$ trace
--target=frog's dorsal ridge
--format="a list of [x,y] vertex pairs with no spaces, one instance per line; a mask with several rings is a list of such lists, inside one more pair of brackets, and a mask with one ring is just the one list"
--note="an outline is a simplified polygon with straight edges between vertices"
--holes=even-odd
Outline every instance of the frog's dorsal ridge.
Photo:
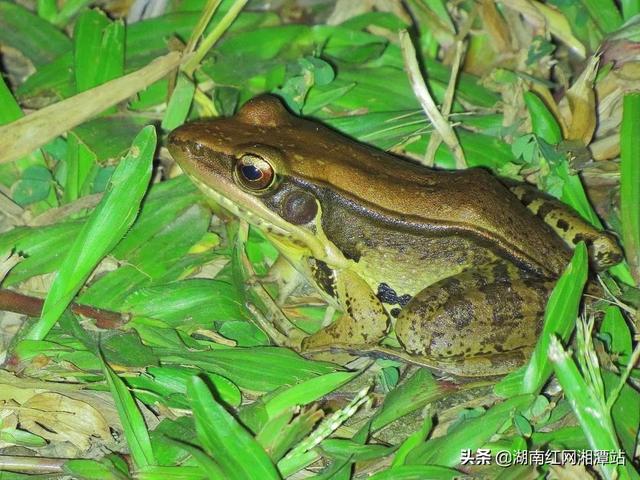
[[235,117],[239,122],[250,125],[269,127],[276,127],[288,125],[292,125],[294,118],[286,109],[283,105],[281,100],[272,95],[265,94],[254,98],[245,103],[238,112]]

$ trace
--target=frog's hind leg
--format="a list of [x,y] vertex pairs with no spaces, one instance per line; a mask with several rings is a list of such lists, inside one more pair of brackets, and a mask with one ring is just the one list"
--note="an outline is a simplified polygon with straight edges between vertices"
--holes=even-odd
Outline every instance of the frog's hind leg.
[[531,186],[524,184],[517,184],[509,187],[513,194],[531,211],[551,227],[570,247],[574,248],[580,241],[584,241],[588,248],[590,257],[593,265],[597,270],[603,270],[620,262],[623,258],[623,254],[615,238],[612,234],[598,230],[582,218],[578,213],[562,202],[537,190]]
[[468,270],[439,282],[419,292],[400,313],[395,328],[398,339],[408,353],[421,358],[443,371],[463,376],[483,376],[504,374],[525,363],[540,333],[547,299],[553,287],[553,281],[528,274],[509,262],[501,261]]

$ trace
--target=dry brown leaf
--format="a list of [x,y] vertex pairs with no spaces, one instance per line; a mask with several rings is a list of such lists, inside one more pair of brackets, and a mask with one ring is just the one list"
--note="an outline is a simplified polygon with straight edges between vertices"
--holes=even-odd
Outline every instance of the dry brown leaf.
[[96,437],[108,442],[112,439],[108,423],[102,413],[87,403],[54,392],[45,392],[33,396],[19,408],[18,413],[20,424],[23,428],[48,440],[63,441],[68,441],[83,451],[87,450],[91,445],[91,438]]
[[595,94],[593,87],[594,80],[598,70],[599,60],[599,56],[593,56],[589,61],[586,67],[582,73],[567,92],[565,97],[560,105],[561,112],[568,126],[565,139],[570,140],[581,140],[585,146],[591,142],[597,124]]
[[485,30],[489,35],[491,39],[491,45],[494,50],[501,54],[506,54],[512,52],[513,46],[509,29],[503,17],[498,10],[493,0],[480,0],[479,5],[478,12],[482,20]]
[[95,116],[106,109],[128,98],[164,76],[179,66],[182,56],[177,52],[172,52],[166,55],[155,59],[143,68],[61,101],[30,114],[0,128],[0,163],[9,162],[23,157],[66,131]]

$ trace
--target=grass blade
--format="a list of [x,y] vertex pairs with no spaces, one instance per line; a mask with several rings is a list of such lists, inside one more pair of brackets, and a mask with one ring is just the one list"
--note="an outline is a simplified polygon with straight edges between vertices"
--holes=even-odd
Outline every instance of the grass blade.
[[104,111],[105,109],[118,103],[158,80],[164,76],[179,65],[182,56],[177,52],[172,52],[164,56],[159,57],[141,69],[39,110],[8,125],[0,127],[0,163],[8,162],[18,159],[45,144],[57,136]]
[[71,43],[67,36],[46,21],[40,18],[25,8],[12,2],[1,1],[0,6],[0,43],[6,44],[20,51],[26,56],[37,66],[43,65],[53,61],[59,56],[70,50]]
[[75,25],[74,36],[74,56],[76,87],[78,92],[82,92],[123,75],[125,56],[124,51],[125,29],[122,21],[111,22],[104,14],[96,10],[88,10],[79,17]]
[[120,163],[112,175],[108,188],[100,203],[92,213],[69,249],[65,260],[58,272],[45,301],[41,318],[27,334],[26,339],[39,340],[44,338],[77,293],[100,260],[109,253],[130,227],[137,215],[142,198],[146,191],[150,178],[152,161],[156,146],[156,135],[153,127],[148,126],[141,131],[134,141],[128,154]]
[[[588,440],[592,450],[620,451],[620,447],[618,443],[609,410],[597,397],[593,389],[588,385],[570,356],[563,348],[557,337],[552,336],[549,347],[549,356],[552,362],[557,377]],[[622,469],[616,473],[616,464],[609,463],[601,466],[606,479],[621,478],[639,478],[631,466],[628,470]]]
[[620,136],[621,162],[620,170],[621,180],[620,194],[621,206],[622,233],[626,255],[632,271],[636,284],[640,284],[640,143],[638,139],[640,135],[640,93],[633,93],[625,95],[623,103],[623,117]]
[[162,128],[166,130],[172,130],[183,124],[187,117],[191,106],[195,91],[195,84],[185,75],[181,73],[178,77],[176,86],[168,103],[166,111],[161,124]]
[[288,408],[298,405],[306,405],[335,390],[351,380],[361,372],[333,372],[321,376],[315,377],[295,385],[276,395],[265,403],[265,408],[270,418],[274,418]]
[[133,461],[138,469],[150,466],[156,464],[148,432],[142,415],[137,406],[133,397],[122,380],[118,376],[103,360],[103,371],[116,406]]
[[588,268],[587,257],[587,251],[585,245],[581,242],[576,248],[573,258],[556,284],[546,306],[543,330],[528,365],[510,374],[494,387],[495,394],[507,397],[520,393],[534,393],[546,382],[552,371],[552,366],[547,357],[548,346],[552,335],[556,335],[567,340],[574,328],[582,291],[586,282]]
[[619,28],[622,22],[621,16],[616,4],[613,0],[581,0],[581,2],[593,20],[601,31],[606,34],[611,32]]
[[215,401],[204,381],[198,377],[193,377],[188,385],[188,395],[191,400],[198,438],[205,449],[215,460],[227,478],[241,480],[253,478],[266,480],[281,478],[267,454],[248,431],[236,421],[234,417]]
[[449,430],[445,436],[432,439],[418,446],[408,454],[405,460],[405,464],[410,465],[425,464],[452,467],[460,463],[461,452],[465,449],[475,450],[483,446],[513,414],[513,412],[524,408],[534,400],[532,395],[520,395],[493,406],[482,415],[459,424],[456,428]]
[[548,302],[545,312],[545,321],[542,333],[526,370],[523,383],[524,392],[531,393],[536,392],[546,381],[550,375],[553,368],[547,357],[547,352],[552,335],[556,334],[566,340],[573,330],[578,312],[582,291],[586,282],[588,269],[588,256],[586,246],[581,242],[576,248],[572,260],[557,283]]

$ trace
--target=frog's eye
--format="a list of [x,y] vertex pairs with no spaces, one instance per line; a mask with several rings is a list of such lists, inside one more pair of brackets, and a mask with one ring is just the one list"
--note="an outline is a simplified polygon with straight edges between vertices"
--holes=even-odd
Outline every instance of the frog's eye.
[[275,176],[273,168],[268,162],[258,155],[250,153],[245,153],[236,161],[235,172],[236,178],[242,186],[248,189],[257,191],[266,189],[272,185]]

